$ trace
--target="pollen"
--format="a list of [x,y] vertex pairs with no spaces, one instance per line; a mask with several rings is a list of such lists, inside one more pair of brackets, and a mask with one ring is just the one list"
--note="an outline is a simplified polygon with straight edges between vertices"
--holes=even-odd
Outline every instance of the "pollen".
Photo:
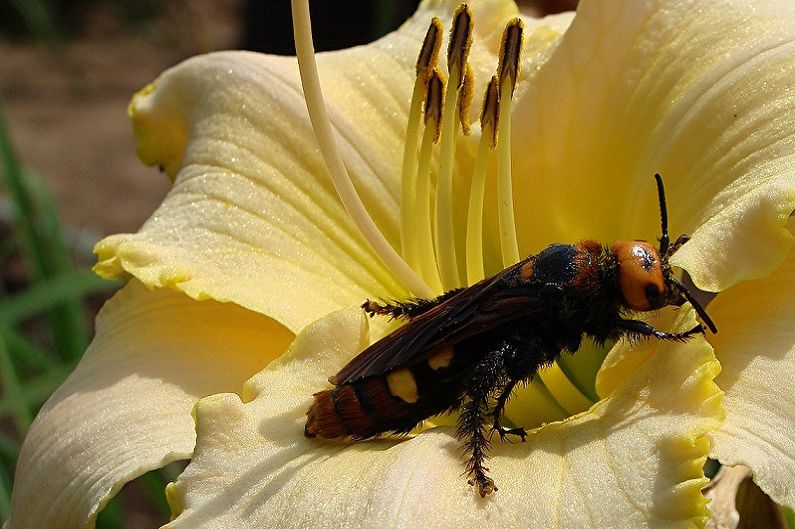
[[386,377],[388,386],[390,393],[408,403],[412,404],[417,402],[419,398],[417,385],[413,375],[409,368],[401,368],[390,372]]

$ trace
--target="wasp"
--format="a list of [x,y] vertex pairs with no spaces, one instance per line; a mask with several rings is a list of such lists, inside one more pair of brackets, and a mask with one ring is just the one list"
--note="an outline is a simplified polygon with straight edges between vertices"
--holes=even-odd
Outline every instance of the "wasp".
[[[659,249],[642,240],[618,240],[609,247],[588,239],[574,244],[555,244],[469,287],[452,290],[436,298],[383,302],[367,301],[361,306],[369,314],[407,320],[406,324],[368,347],[328,380],[336,388],[315,393],[305,427],[306,437],[367,439],[387,433],[406,434],[428,417],[458,410],[457,435],[469,456],[465,471],[482,498],[498,489],[484,464],[491,437],[496,432],[502,440],[514,435],[524,441],[527,435],[525,428],[503,426],[500,418],[515,386],[530,381],[540,368],[551,363],[565,352],[576,352],[584,335],[599,343],[622,338],[637,339],[648,337],[671,341],[683,341],[705,330],[704,323],[714,334],[718,330],[701,305],[680,281],[674,277],[668,260],[690,238],[684,234],[671,243],[669,238],[666,200],[662,178],[656,175],[661,222]],[[659,330],[645,322],[631,317],[632,313],[652,311],[671,305],[679,306],[689,301],[703,322],[685,332],[672,333]]]

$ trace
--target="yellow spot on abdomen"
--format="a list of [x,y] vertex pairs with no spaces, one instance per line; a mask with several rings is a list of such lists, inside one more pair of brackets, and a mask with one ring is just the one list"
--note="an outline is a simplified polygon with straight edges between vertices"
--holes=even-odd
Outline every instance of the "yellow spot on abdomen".
[[408,368],[400,368],[389,373],[386,377],[388,387],[391,394],[398,397],[408,403],[415,403],[418,399],[418,389],[412,373]]

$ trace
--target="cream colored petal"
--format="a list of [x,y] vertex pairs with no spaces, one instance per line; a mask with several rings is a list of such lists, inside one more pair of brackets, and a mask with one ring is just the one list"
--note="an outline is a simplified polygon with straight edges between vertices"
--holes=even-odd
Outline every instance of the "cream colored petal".
[[[341,205],[329,179],[308,120],[295,59],[240,52],[223,52],[192,59],[166,72],[132,101],[130,109],[138,141],[139,155],[149,164],[159,164],[176,177],[173,190],[139,233],[112,236],[96,247],[99,258],[98,271],[106,276],[133,275],[149,286],[174,286],[194,298],[230,301],[273,317],[294,331],[332,310],[375,296],[404,298],[407,293],[370,250]],[[370,45],[318,56],[318,65],[331,120],[338,135],[344,157],[363,201],[389,240],[398,245],[397,224],[400,164],[407,112],[419,46],[432,16],[448,21],[457,2],[427,2],[401,29]],[[474,7],[478,23],[474,53],[479,74],[488,63],[490,72],[496,63],[495,52],[504,20],[516,9],[512,2],[489,0]]]
[[132,282],[107,303],[97,320],[97,335],[75,371],[46,404],[27,434],[17,465],[9,529],[42,528],[77,529],[93,527],[97,513],[125,483],[146,472],[191,455],[196,440],[191,410],[197,399],[216,392],[233,391],[283,350],[293,335],[275,321],[232,305],[209,301],[200,303],[170,290],[147,291],[139,282]]
[[700,489],[705,483],[701,469],[709,447],[703,435],[716,427],[721,413],[720,392],[711,381],[719,368],[703,339],[661,348],[629,381],[586,413],[533,432],[526,443],[510,444],[495,443],[489,465],[500,490],[484,501],[466,484],[460,447],[449,428],[437,428],[400,442],[386,440],[352,443],[309,440],[303,436],[304,418],[313,392],[328,386],[325,380],[367,341],[366,321],[358,310],[339,312],[305,329],[288,352],[249,382],[242,401],[236,395],[221,395],[202,400],[197,407],[197,447],[193,460],[168,494],[176,516],[169,528],[318,527],[345,527],[458,528],[464,525],[483,527],[632,527],[681,528],[698,526],[707,515]]
[[709,309],[720,329],[718,334],[710,338],[723,369],[716,381],[725,392],[726,422],[714,436],[714,456],[728,465],[743,464],[752,468],[755,482],[777,502],[795,508],[795,326],[795,303],[795,252],[791,252],[781,267],[766,278],[742,283],[722,293],[710,304]]
[[551,242],[592,238],[606,242],[619,238],[659,238],[659,212],[653,174],[661,172],[666,182],[672,236],[689,231],[694,237],[673,260],[687,268],[700,288],[719,290],[743,279],[762,276],[775,268],[792,246],[792,237],[783,226],[795,203],[795,3],[785,0],[759,2],[730,0],[703,2],[697,0],[604,2],[599,0],[581,0],[574,22],[531,82],[531,87],[515,108],[514,146],[522,155],[514,158],[514,172],[522,177],[514,184],[522,253],[534,252]]

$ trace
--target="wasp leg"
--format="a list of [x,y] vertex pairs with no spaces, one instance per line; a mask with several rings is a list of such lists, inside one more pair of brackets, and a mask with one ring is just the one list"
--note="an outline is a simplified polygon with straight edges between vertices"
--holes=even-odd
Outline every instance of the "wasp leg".
[[522,381],[531,379],[537,371],[539,366],[552,361],[559,353],[560,348],[550,344],[541,338],[532,334],[528,335],[517,334],[511,339],[512,345],[504,349],[503,364],[509,381],[503,388],[496,400],[495,406],[492,412],[494,420],[491,431],[499,434],[503,442],[509,434],[520,437],[522,442],[526,441],[527,434],[526,430],[520,427],[514,428],[507,428],[501,425],[500,418],[515,386]]
[[392,319],[411,319],[420,315],[433,308],[447,299],[458,293],[461,289],[453,289],[433,299],[415,298],[403,301],[398,301],[394,300],[388,301],[379,301],[367,300],[360,306],[372,317],[376,315],[388,316]]
[[477,485],[480,496],[484,497],[497,490],[494,482],[487,474],[488,468],[484,467],[484,462],[487,457],[486,452],[490,444],[484,428],[485,418],[490,415],[488,404],[489,397],[498,385],[503,374],[502,359],[505,353],[511,346],[505,342],[501,348],[486,355],[475,368],[468,383],[466,393],[467,399],[462,408],[461,414],[458,420],[457,437],[462,441],[465,448],[470,454],[470,458],[466,466],[466,473],[472,478],[467,481],[471,485]]
[[686,234],[682,234],[672,243],[669,246],[665,253],[665,257],[668,258],[672,256],[678,249],[690,240],[690,236]]
[[521,427],[513,428],[504,427],[501,423],[500,418],[504,411],[505,406],[518,380],[511,380],[504,388],[496,400],[496,403],[491,413],[495,419],[491,428],[491,433],[496,431],[500,437],[501,441],[505,442],[510,434],[520,437],[523,443],[526,439],[527,433],[525,429]]
[[623,330],[625,335],[632,339],[641,337],[652,336],[662,340],[675,341],[684,341],[696,334],[703,334],[705,330],[704,326],[700,324],[685,332],[681,333],[669,333],[657,330],[646,322],[635,320],[622,320],[618,322],[618,327]]

